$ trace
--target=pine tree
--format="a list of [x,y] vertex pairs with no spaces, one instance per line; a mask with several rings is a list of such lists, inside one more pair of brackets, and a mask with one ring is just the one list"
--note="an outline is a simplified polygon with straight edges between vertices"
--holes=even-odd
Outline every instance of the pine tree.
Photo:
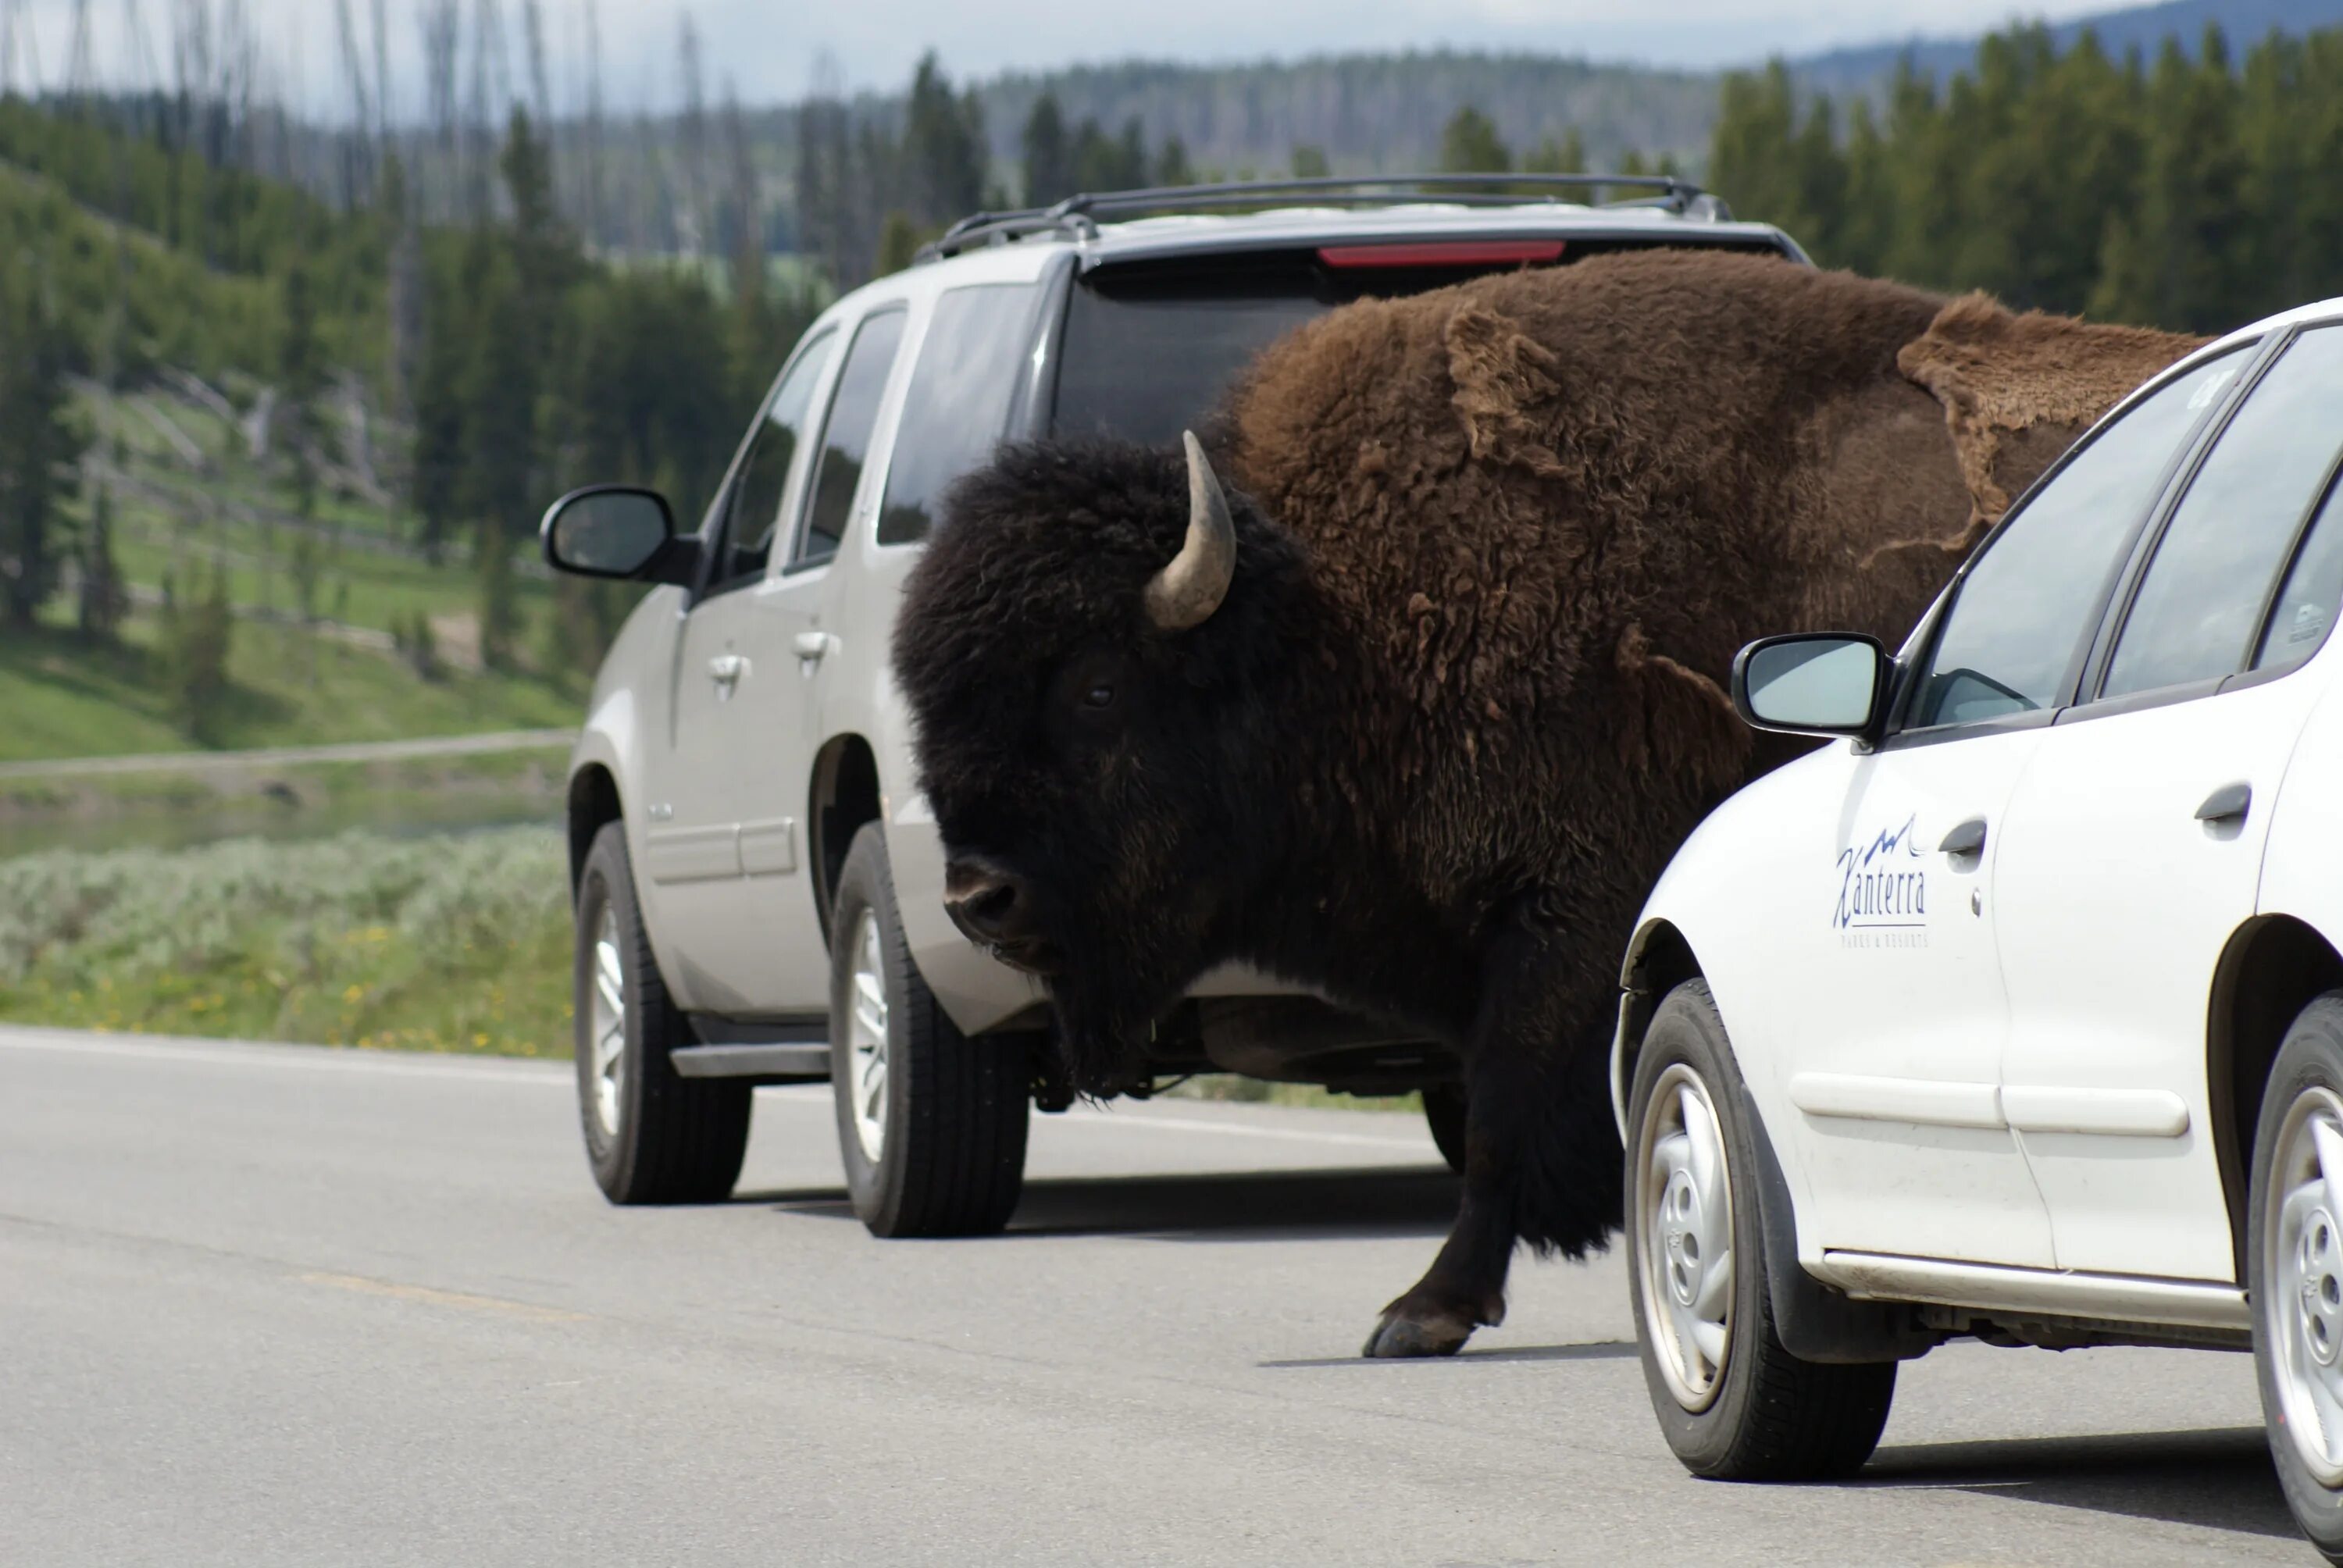
[[186,733],[201,743],[214,744],[219,741],[230,685],[228,667],[233,647],[235,618],[230,601],[227,568],[224,560],[214,562],[207,589],[186,604],[166,596],[162,617],[161,649],[173,713]]
[[1561,139],[1547,136],[1523,159],[1522,167],[1524,173],[1558,174],[1579,174],[1586,171],[1587,162],[1583,138],[1577,127],[1572,126]]
[[1292,150],[1290,162],[1293,176],[1298,178],[1320,178],[1331,176],[1331,163],[1323,147],[1310,144],[1297,144]]
[[279,398],[277,422],[289,457],[298,509],[305,518],[315,515],[317,481],[317,450],[322,424],[317,406],[323,382],[317,336],[317,316],[307,267],[296,264],[283,282],[283,318],[278,356]]
[[1512,169],[1511,153],[1499,137],[1494,125],[1476,108],[1469,106],[1460,109],[1447,123],[1443,133],[1440,166],[1443,172],[1457,174],[1505,173]]
[[1073,193],[1072,153],[1062,112],[1055,96],[1045,91],[1037,96],[1022,130],[1024,199],[1029,206],[1047,206]]
[[113,548],[111,488],[101,482],[93,499],[88,523],[83,533],[79,556],[78,628],[86,639],[111,640],[128,612],[129,598]]
[[482,662],[488,669],[502,671],[513,668],[514,655],[521,628],[519,607],[512,565],[512,540],[509,533],[490,520],[482,520],[475,539],[476,570],[478,585],[479,651]]
[[74,349],[61,326],[36,297],[29,278],[12,283],[0,270],[0,616],[12,628],[28,628],[56,586],[68,551],[63,504],[75,487],[76,464],[87,440],[70,413],[65,378]]

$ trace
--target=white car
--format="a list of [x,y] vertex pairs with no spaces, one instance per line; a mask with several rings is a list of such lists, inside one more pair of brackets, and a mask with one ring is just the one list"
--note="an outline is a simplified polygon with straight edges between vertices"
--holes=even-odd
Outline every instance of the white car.
[[1611,1081],[1628,1154],[1630,1274],[1648,1385],[1667,1441],[1695,1473],[1744,1478],[1826,1475],[1862,1464],[1885,1423],[1898,1362],[1960,1334],[2007,1345],[2158,1344],[2252,1349],[2278,1468],[2301,1525],[2333,1562],[2343,1558],[2343,655],[2328,636],[2343,589],[2343,299],[2270,318],[2206,347],[2128,397],[2020,499],[1892,658],[1869,638],[1798,635],[1754,643],[1736,661],[1734,700],[1757,728],[1834,739],[1731,798],[1684,845],[1655,888],[1631,941]]
[[[1669,177],[1440,176],[1369,181],[1322,179],[1079,196],[1045,210],[978,216],[957,226],[914,266],[853,291],[822,314],[787,358],[702,520],[684,534],[656,493],[598,486],[557,501],[543,523],[548,558],[563,570],[654,583],[605,658],[569,771],[568,836],[578,923],[575,994],[582,1131],[595,1178],[615,1203],[709,1201],[728,1194],[742,1162],[754,1083],[833,1080],[846,1181],[858,1214],[886,1236],[997,1231],[1020,1196],[1030,1109],[1067,1106],[1037,985],[970,943],[946,916],[938,829],[915,783],[907,718],[888,670],[900,588],[950,482],[1007,438],[1113,437],[1169,444],[1206,415],[1256,348],[1349,298],[1417,292],[1490,272],[1634,248],[1721,247],[1806,260],[1778,228],[1733,221],[1717,200]],[[1255,973],[1207,975],[1151,1042],[1151,1075],[1221,1070],[1382,1093],[1421,1089],[1443,1148],[1460,1145],[1464,1106],[1453,1055]],[[1605,186],[1645,194],[1606,206],[1584,199]]]

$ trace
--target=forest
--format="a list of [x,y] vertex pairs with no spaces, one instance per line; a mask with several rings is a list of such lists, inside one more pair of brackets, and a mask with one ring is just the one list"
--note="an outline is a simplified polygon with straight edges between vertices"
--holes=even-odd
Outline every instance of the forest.
[[[356,713],[348,700],[300,698],[287,671],[317,671],[320,638],[354,680],[380,668],[438,689],[412,722],[483,728],[564,711],[628,602],[622,591],[549,579],[528,548],[535,518],[552,495],[593,478],[658,484],[689,527],[789,343],[834,292],[910,262],[920,244],[967,212],[1101,188],[1337,169],[1325,146],[1296,141],[1272,168],[1213,166],[1138,112],[1035,86],[1013,127],[992,123],[1001,91],[960,85],[930,55],[887,116],[829,93],[789,108],[791,163],[775,168],[751,116],[730,99],[708,108],[676,162],[648,142],[667,215],[639,247],[595,242],[624,190],[576,119],[548,126],[542,91],[455,90],[466,75],[452,33],[424,124],[403,127],[370,109],[328,136],[256,101],[251,55],[150,91],[0,95],[0,695],[20,709],[69,701],[61,668],[152,695],[142,712],[195,746],[256,742]],[[2231,45],[2217,31],[2145,55],[2020,27],[1985,39],[1970,69],[1943,76],[1907,66],[1876,90],[1827,97],[1780,64],[1721,80],[1705,147],[1626,146],[1602,157],[1611,170],[1678,169],[1798,237],[1817,260],[1948,291],[1985,287],[2012,303],[2207,331],[2343,288],[2343,193],[2325,173],[2343,165],[2343,31]],[[1453,171],[1582,170],[1597,135],[1573,123],[1508,143],[1516,117],[1464,98],[1440,103],[1427,161]],[[25,729],[18,756],[135,730],[94,722]],[[276,681],[277,722],[262,723],[250,689]],[[329,146],[331,178],[293,155]],[[370,92],[359,52],[350,53],[352,92]]]

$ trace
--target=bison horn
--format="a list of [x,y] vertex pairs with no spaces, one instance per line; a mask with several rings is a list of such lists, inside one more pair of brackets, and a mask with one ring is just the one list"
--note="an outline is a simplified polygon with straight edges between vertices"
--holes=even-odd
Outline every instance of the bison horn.
[[1236,554],[1234,531],[1227,502],[1216,477],[1193,432],[1183,432],[1190,479],[1191,518],[1182,550],[1149,581],[1143,598],[1151,621],[1161,630],[1180,631],[1193,628],[1211,617],[1222,603],[1233,578]]

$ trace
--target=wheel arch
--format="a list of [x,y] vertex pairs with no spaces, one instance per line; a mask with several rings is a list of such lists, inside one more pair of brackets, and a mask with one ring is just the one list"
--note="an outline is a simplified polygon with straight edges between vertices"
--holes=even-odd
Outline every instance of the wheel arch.
[[2290,915],[2268,914],[2249,920],[2233,934],[2217,968],[2208,1002],[2207,1041],[2207,1093],[2218,1167],[2226,1197],[2238,1281],[2245,1280],[2247,1195],[2252,1146],[2268,1073],[2291,1023],[2311,999],[2343,985],[2343,955],[2315,926]]
[[825,942],[830,940],[832,910],[838,884],[855,835],[863,825],[883,819],[884,798],[874,747],[860,733],[846,732],[829,739],[817,755],[811,773],[808,808],[808,866],[817,917]]
[[1624,1143],[1630,1137],[1626,1111],[1635,1062],[1654,1009],[1679,983],[1705,976],[1688,940],[1672,921],[1664,917],[1647,920],[1636,930],[1622,965],[1619,1016],[1611,1057],[1608,1084],[1615,1120]]
[[595,839],[605,824],[624,819],[623,804],[614,773],[598,760],[578,767],[569,779],[567,805],[567,832],[570,886],[574,896]]

